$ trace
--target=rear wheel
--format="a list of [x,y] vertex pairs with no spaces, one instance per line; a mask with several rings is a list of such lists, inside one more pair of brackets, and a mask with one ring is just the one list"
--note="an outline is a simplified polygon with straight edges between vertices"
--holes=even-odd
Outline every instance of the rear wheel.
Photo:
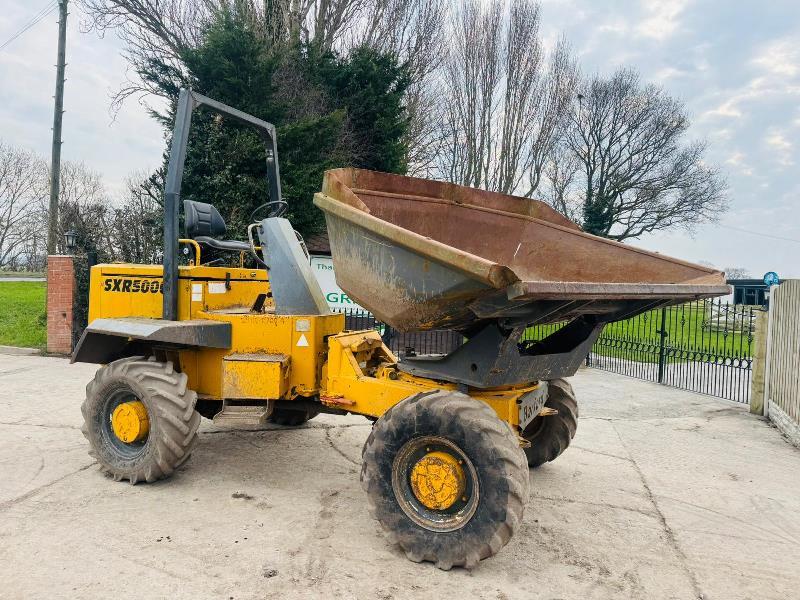
[[509,540],[521,522],[529,487],[527,466],[516,435],[488,405],[457,392],[440,391],[415,395],[397,404],[377,420],[364,447],[361,480],[368,497],[370,512],[379,522],[392,542],[397,543],[414,562],[430,561],[445,570],[455,566],[473,567],[481,560],[498,552]]
[[[306,405],[296,408],[289,406],[276,406],[273,410],[268,418],[270,422],[280,425],[294,427],[299,426],[316,417],[320,412],[318,408]],[[292,404],[290,402],[285,404]]]
[[553,415],[536,417],[522,433],[522,437],[529,441],[531,445],[525,449],[528,464],[532,469],[555,459],[567,449],[576,432],[579,412],[574,392],[570,384],[565,379],[557,379],[548,382],[548,397],[545,407],[557,410],[557,414]]
[[91,444],[90,455],[97,459],[102,469],[107,472],[116,480],[127,480],[134,484],[142,481],[151,482],[168,477],[188,458],[196,442],[200,416],[195,410],[196,393],[187,388],[187,375],[175,371],[171,362],[158,362],[153,358],[131,357],[119,360],[100,368],[86,389],[86,398],[81,408],[84,419],[82,432]]
[[214,400],[198,399],[195,406],[195,410],[204,418],[211,420],[222,410],[223,402],[218,400]]

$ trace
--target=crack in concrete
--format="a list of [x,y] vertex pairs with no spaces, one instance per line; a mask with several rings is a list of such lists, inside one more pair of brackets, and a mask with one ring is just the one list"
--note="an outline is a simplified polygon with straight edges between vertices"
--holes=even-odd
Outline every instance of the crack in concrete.
[[555,497],[531,494],[530,498],[532,499],[543,500],[558,503],[576,504],[599,507],[632,512],[653,518],[658,518],[658,516],[655,512],[603,502],[595,502],[564,497]]
[[677,557],[692,587],[697,599],[702,600],[704,596],[700,587],[699,582],[695,574],[690,567],[688,558],[679,545],[674,532],[668,523],[649,485],[643,472],[627,447],[623,439],[614,422],[612,421],[611,425],[625,451],[629,456],[631,464],[636,471],[641,481],[643,487],[650,502],[656,511],[656,515],[666,535],[668,543]]
[[33,365],[28,367],[22,367],[8,370],[4,371],[0,371],[0,377],[7,375],[12,375],[29,371],[34,369]]
[[325,429],[325,436],[326,440],[332,449],[353,465],[360,466],[360,462],[358,462],[352,459],[337,446],[336,445],[331,437],[330,432],[335,427],[330,427]]
[[[666,500],[670,502],[674,502],[700,511],[707,512],[738,523],[744,528],[749,528],[769,536],[773,536],[772,542],[781,542],[796,545],[800,544],[800,539],[793,536],[788,532],[775,532],[755,525],[749,521],[735,516],[729,515],[713,509],[689,502],[669,496],[662,496],[662,500]],[[731,535],[718,532],[713,535],[726,535],[729,537],[735,537]],[[758,538],[741,538],[744,539],[751,539],[755,540]]]
[[702,419],[707,422],[727,414],[736,414],[736,416],[742,416],[748,414],[734,408],[722,409],[727,412],[716,411],[709,414],[705,412],[701,412],[693,415],[673,415],[675,416],[663,415],[637,418],[613,417],[585,416],[581,415],[580,419],[584,421],[589,420],[594,420],[610,422],[624,422],[641,423],[680,420],[698,420]]
[[40,454],[39,459],[39,465],[35,472],[28,480],[26,484],[27,485],[33,482],[44,469],[45,463],[44,456]]
[[613,454],[595,450],[592,450],[584,447],[578,446],[573,443],[571,446],[571,448],[577,449],[585,452],[597,455],[604,456],[628,462],[632,462],[633,461],[629,458]]
[[260,450],[264,450],[264,447],[254,442],[247,436],[240,435],[240,430],[232,431],[233,436],[241,440],[245,443],[255,448]]
[[51,425],[43,424],[25,423],[21,421],[15,422],[0,422],[0,426],[4,425],[7,426],[17,426],[36,427],[40,428],[61,429],[80,430],[81,428],[77,426],[65,425]]
[[72,476],[88,469],[97,463],[97,461],[92,461],[92,462],[48,483],[44,484],[17,497],[0,503],[0,511],[3,511],[31,498],[41,491],[50,487]]

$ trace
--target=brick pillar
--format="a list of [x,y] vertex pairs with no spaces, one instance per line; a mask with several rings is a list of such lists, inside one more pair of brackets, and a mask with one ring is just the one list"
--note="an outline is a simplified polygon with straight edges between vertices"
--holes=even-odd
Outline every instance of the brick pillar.
[[73,302],[75,283],[73,256],[64,256],[50,255],[47,261],[47,352],[61,354],[68,354],[72,353]]

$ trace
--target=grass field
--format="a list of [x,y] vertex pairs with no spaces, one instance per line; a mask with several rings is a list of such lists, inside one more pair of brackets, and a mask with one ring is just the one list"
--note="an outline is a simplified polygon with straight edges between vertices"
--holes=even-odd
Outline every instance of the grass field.
[[[716,326],[710,326],[711,312],[709,306],[701,302],[667,308],[664,328],[667,333],[665,343],[667,359],[673,361],[687,360],[686,353],[690,352],[707,355],[706,357],[698,356],[698,360],[707,360],[709,356],[742,357],[751,357],[750,308],[728,307],[723,302],[715,314],[722,315]],[[600,338],[593,348],[593,352],[597,354],[639,362],[658,362],[661,322],[661,310],[645,313],[634,318],[606,325]],[[531,327],[526,333],[526,339],[541,339],[559,328],[561,324]]]
[[0,345],[37,348],[44,348],[46,344],[45,311],[46,283],[42,282],[4,282],[0,281]]

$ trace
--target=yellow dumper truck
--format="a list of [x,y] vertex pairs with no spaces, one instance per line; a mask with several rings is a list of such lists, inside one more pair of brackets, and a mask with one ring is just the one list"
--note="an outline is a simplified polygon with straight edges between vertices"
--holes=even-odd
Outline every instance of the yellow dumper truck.
[[[375,422],[363,450],[361,479],[371,513],[412,561],[433,561],[439,568],[470,567],[501,550],[518,528],[529,493],[528,469],[556,458],[569,444],[577,428],[578,406],[567,377],[573,375],[605,325],[654,308],[729,292],[720,272],[591,236],[541,202],[433,181],[352,169],[330,170],[313,202],[325,213],[337,282],[352,298],[398,332],[448,328],[463,335],[465,342],[447,355],[395,357],[376,330],[346,331],[344,315],[331,313],[311,269],[305,246],[284,215],[275,130],[270,124],[186,89],[179,98],[164,198],[164,256],[162,265],[100,264],[91,270],[89,324],[74,352],[73,361],[103,364],[85,390],[83,431],[100,466],[115,479],[146,483],[169,477],[192,453],[202,416],[222,425],[258,427],[269,421],[297,425],[321,413],[360,414]],[[184,200],[185,234],[178,235],[181,179],[192,112],[200,107],[256,129],[266,145],[267,201],[253,213],[246,240],[225,240],[225,222],[213,205]],[[524,341],[526,327],[545,323],[565,324],[539,341]],[[203,262],[211,250],[228,260]],[[188,265],[179,265],[180,250],[188,253]]]

